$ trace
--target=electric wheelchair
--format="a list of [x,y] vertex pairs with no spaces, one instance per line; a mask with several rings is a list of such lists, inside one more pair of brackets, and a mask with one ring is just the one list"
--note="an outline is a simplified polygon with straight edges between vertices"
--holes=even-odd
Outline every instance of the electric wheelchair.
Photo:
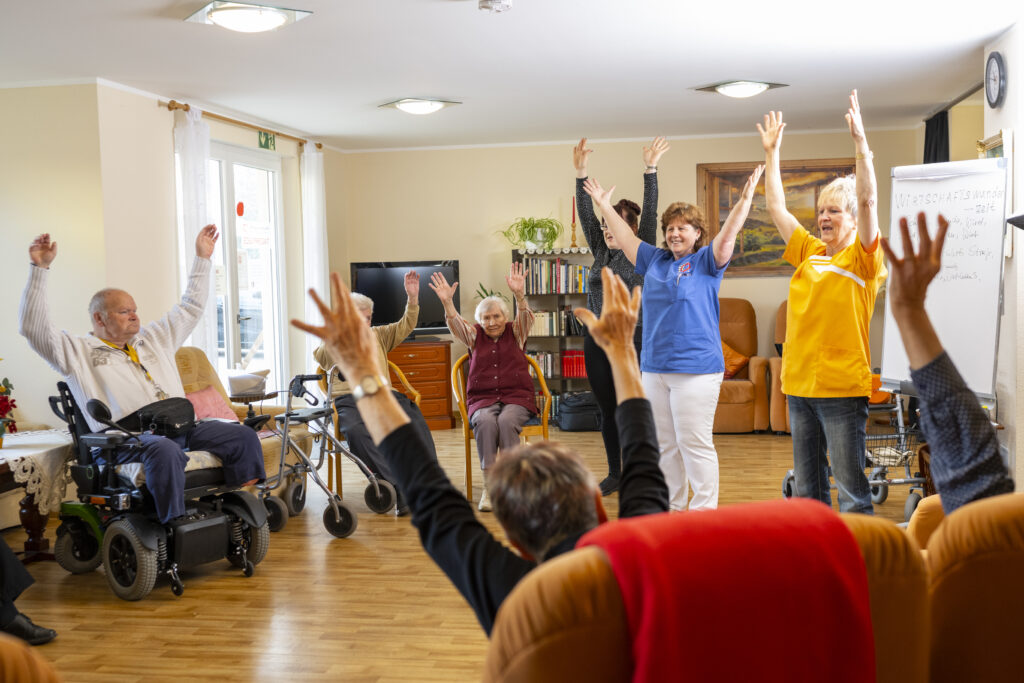
[[[70,466],[71,477],[77,487],[78,501],[65,501],[61,506],[54,553],[59,566],[74,574],[88,573],[103,564],[110,589],[120,598],[131,601],[145,597],[152,590],[158,575],[168,575],[173,593],[180,596],[185,589],[178,570],[225,558],[248,577],[263,559],[269,546],[269,530],[265,506],[251,493],[226,487],[219,461],[211,456],[204,468],[185,470],[185,515],[166,524],[159,523],[152,497],[147,488],[126,478],[124,469],[135,464],[100,467],[93,451],[112,453],[104,461],[113,462],[112,451],[120,447],[131,447],[135,435],[112,422],[106,404],[91,399],[87,407],[93,420],[109,426],[109,431],[93,433],[65,382],[58,382],[59,395],[50,397],[51,410],[68,425],[77,456]],[[190,452],[190,461],[203,459],[200,453]]]

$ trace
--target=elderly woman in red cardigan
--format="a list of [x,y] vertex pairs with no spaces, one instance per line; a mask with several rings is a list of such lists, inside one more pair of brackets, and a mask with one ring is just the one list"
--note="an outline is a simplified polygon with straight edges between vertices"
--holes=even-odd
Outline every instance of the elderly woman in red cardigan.
[[453,303],[453,296],[458,286],[457,282],[450,284],[439,271],[432,275],[430,285],[444,306],[448,328],[457,339],[466,345],[470,356],[467,384],[466,407],[476,440],[485,484],[478,508],[484,512],[491,509],[486,486],[488,470],[496,459],[498,451],[517,445],[523,425],[537,413],[533,383],[523,349],[534,320],[534,315],[525,297],[525,277],[522,263],[512,263],[506,281],[516,300],[517,313],[514,322],[509,322],[510,314],[506,301],[496,296],[487,297],[476,307],[474,325],[460,316]]

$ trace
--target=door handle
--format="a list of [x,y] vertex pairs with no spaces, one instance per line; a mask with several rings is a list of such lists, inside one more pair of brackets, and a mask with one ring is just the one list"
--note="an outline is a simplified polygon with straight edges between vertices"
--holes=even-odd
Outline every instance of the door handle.
[[251,320],[251,316],[242,316],[241,314],[237,314],[236,316],[236,320],[239,324],[243,321]]

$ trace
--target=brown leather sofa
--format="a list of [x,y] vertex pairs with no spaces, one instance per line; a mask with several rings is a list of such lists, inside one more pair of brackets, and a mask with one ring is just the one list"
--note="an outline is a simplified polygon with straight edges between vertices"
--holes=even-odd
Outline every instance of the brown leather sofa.
[[730,298],[720,298],[720,334],[723,341],[736,351],[749,358],[748,364],[731,379],[723,381],[713,425],[714,433],[741,433],[767,430],[769,426],[769,405],[768,362],[766,358],[756,355],[758,342],[756,316],[752,305],[746,299]]
[[[497,616],[485,665],[484,681],[507,683],[563,683],[568,680],[601,681],[630,681],[632,676],[631,639],[619,588],[605,552],[591,545],[546,562],[525,577],[506,599]],[[868,585],[878,683],[922,683],[928,680],[928,607],[926,570],[918,548],[904,532],[886,520],[853,514],[841,516],[854,536],[864,559]],[[750,581],[758,581],[757,567],[750,567]],[[737,613],[738,619],[756,619],[758,615]],[[680,610],[680,619],[693,619],[684,609]],[[737,656],[742,656],[742,644],[737,644]],[[1010,613],[1019,619],[1020,611]]]

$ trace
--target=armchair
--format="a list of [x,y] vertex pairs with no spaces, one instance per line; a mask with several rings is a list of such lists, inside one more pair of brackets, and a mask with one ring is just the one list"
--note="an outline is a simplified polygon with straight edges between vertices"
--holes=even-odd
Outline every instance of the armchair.
[[756,315],[750,302],[744,299],[732,298],[720,298],[720,333],[722,341],[739,353],[750,358],[747,365],[736,373],[734,377],[723,381],[713,426],[714,433],[735,433],[768,430],[769,424],[768,359],[756,355],[758,346]]

